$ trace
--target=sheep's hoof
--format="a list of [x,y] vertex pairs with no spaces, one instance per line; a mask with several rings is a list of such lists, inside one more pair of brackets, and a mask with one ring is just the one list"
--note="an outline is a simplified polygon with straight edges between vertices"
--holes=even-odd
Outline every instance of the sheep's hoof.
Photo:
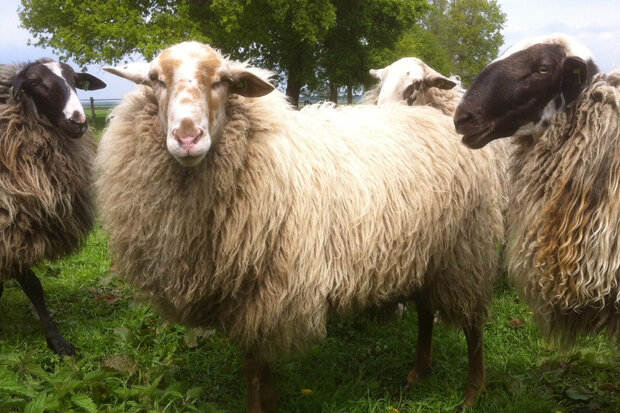
[[484,396],[486,393],[486,389],[484,385],[480,387],[472,385],[468,385],[466,396],[461,407],[466,408],[471,408],[475,406],[480,397]]
[[74,346],[62,336],[57,336],[53,337],[45,337],[49,348],[55,353],[64,356],[74,356],[77,352],[77,348]]
[[410,390],[413,384],[422,382],[424,380],[431,374],[431,370],[423,371],[413,368],[408,375],[407,379],[407,383],[405,387],[406,391]]

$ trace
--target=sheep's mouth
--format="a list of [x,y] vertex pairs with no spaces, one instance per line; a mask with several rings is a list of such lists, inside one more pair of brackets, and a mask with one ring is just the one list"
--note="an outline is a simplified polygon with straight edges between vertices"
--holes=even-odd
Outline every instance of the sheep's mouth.
[[486,128],[473,133],[464,134],[461,141],[468,147],[472,149],[479,149],[485,146],[495,138],[492,133],[492,128]]
[[77,139],[83,136],[86,132],[88,128],[88,123],[86,122],[80,124],[75,122],[65,120],[61,122],[59,126],[61,130],[63,130],[66,135],[73,139]]

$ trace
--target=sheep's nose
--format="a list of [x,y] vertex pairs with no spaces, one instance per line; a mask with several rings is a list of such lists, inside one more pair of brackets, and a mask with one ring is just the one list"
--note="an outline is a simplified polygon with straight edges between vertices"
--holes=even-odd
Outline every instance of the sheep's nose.
[[464,127],[464,125],[473,120],[473,114],[459,106],[456,111],[453,119],[455,128],[457,132]]
[[184,147],[191,146],[198,142],[204,134],[203,130],[200,128],[193,128],[187,131],[184,127],[179,129],[173,129],[173,135],[178,142]]
[[85,114],[82,113],[76,110],[76,111],[73,112],[70,118],[71,121],[78,124],[83,124],[86,122],[86,118]]

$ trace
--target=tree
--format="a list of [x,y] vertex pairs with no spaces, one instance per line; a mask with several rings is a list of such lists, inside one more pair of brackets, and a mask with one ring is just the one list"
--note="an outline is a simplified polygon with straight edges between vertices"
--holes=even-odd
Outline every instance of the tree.
[[79,64],[102,62],[114,63],[133,55],[141,55],[150,60],[161,49],[176,42],[191,39],[208,42],[238,58],[258,60],[268,68],[284,71],[287,82],[287,94],[297,103],[299,90],[315,72],[312,57],[316,49],[334,23],[335,17],[334,8],[329,0],[152,0],[121,0],[102,2],[98,0],[23,0],[20,15],[23,26],[33,34],[37,46],[49,46],[61,52],[64,58],[71,58]]
[[376,48],[391,48],[403,32],[425,11],[426,0],[109,0],[23,0],[20,15],[23,26],[31,32],[37,46],[51,47],[60,52],[63,58],[70,58],[82,65],[100,62],[113,63],[137,56],[143,56],[149,61],[161,49],[176,42],[191,39],[207,42],[241,60],[249,59],[255,64],[281,73],[278,80],[286,85],[286,93],[296,105],[300,89],[306,84],[310,90],[316,88],[325,75],[341,85],[356,85],[368,80],[367,72]]
[[424,25],[439,40],[439,44],[446,50],[451,59],[451,71],[459,75],[466,85],[496,56],[504,40],[501,30],[505,22],[506,16],[501,10],[496,0],[428,0],[433,8],[424,18]]
[[139,54],[150,60],[156,55],[159,50],[169,44],[191,38],[202,41],[210,41],[209,37],[199,30],[195,19],[190,18],[189,8],[190,4],[188,0],[177,1],[167,0],[122,0],[110,1],[88,0],[22,0],[22,6],[18,12],[23,25],[34,37],[36,46],[50,47],[60,52],[63,58],[70,58],[80,65],[105,62],[115,63],[129,56]]

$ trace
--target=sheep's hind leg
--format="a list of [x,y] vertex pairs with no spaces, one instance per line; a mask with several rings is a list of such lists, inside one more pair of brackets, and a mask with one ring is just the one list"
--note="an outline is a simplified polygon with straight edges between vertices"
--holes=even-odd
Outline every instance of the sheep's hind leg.
[[417,309],[418,319],[418,337],[415,362],[412,369],[408,375],[405,390],[409,390],[413,384],[422,381],[431,373],[432,363],[432,340],[434,313],[430,310],[418,300],[415,300]]
[[486,392],[485,381],[484,350],[482,325],[469,326],[463,326],[468,348],[468,358],[469,364],[467,382],[467,390],[464,402],[464,407],[473,407],[476,403],[478,398]]
[[47,308],[45,301],[43,288],[38,278],[32,270],[28,269],[23,271],[15,277],[19,283],[22,289],[31,301],[35,308],[43,326],[47,343],[50,349],[56,353],[62,355],[74,355],[77,350],[73,345],[62,336],[52,319]]
[[273,413],[277,411],[278,398],[278,394],[276,386],[269,369],[268,363],[261,361],[249,352],[245,358],[243,367],[247,388],[247,413]]

